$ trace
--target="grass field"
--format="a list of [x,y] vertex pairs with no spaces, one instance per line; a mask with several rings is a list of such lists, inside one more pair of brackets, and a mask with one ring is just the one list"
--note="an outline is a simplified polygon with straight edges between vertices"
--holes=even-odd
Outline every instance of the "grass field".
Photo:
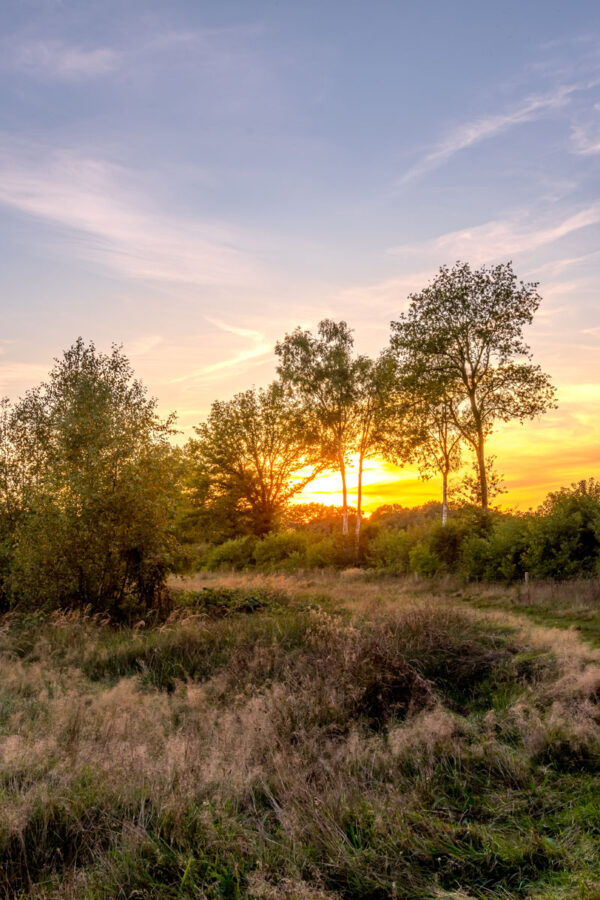
[[178,602],[168,622],[118,629],[89,615],[8,615],[0,623],[0,894],[7,898],[364,898],[600,898],[600,593],[598,581],[524,588],[433,586],[390,579],[370,580],[356,570],[340,575],[279,576],[201,575],[172,582]]

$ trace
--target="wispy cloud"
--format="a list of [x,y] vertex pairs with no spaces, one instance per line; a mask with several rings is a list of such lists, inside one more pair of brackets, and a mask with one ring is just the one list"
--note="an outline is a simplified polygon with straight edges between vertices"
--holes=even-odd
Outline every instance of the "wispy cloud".
[[149,63],[154,68],[160,55],[176,53],[178,62],[187,49],[193,59],[195,71],[220,79],[231,73],[239,73],[241,66],[248,75],[256,61],[248,50],[252,43],[261,36],[263,29],[256,25],[180,30],[174,29],[147,32],[143,30],[112,46],[94,46],[87,43],[70,43],[66,40],[43,37],[32,39],[15,33],[0,38],[0,70],[7,70],[40,79],[49,79],[65,82],[97,78],[127,69],[130,73]]
[[519,212],[507,220],[496,220],[477,226],[451,232],[428,241],[405,244],[388,250],[393,254],[416,257],[429,256],[448,261],[465,258],[476,264],[484,263],[533,251],[583,228],[600,223],[600,204],[594,204],[562,219],[555,224],[541,223],[532,219],[528,213]]
[[122,55],[114,49],[106,47],[87,48],[79,45],[70,45],[62,41],[54,40],[32,40],[19,43],[13,40],[9,43],[5,40],[2,48],[3,68],[12,68],[32,75],[67,80],[103,76],[119,67]]
[[259,267],[242,245],[247,236],[225,224],[174,217],[153,208],[138,191],[130,187],[133,177],[132,173],[118,166],[72,152],[48,152],[43,147],[32,153],[30,148],[11,145],[4,152],[0,151],[0,204],[61,227],[54,235],[66,253],[103,264],[131,278],[194,285],[252,285],[259,277]]
[[573,152],[578,155],[587,156],[594,155],[600,153],[600,103],[594,104],[594,112],[593,116],[587,116],[584,123],[580,122],[573,125],[571,133],[572,145]]
[[225,370],[233,370],[241,367],[248,368],[248,363],[260,361],[266,356],[273,352],[273,342],[268,340],[259,331],[234,326],[212,318],[206,317],[207,321],[224,331],[250,341],[251,346],[243,350],[231,357],[201,366],[182,376],[172,379],[173,384],[200,380],[221,373]]
[[40,381],[48,374],[49,365],[46,365],[16,361],[7,361],[0,364],[0,392],[9,391],[12,393],[15,386],[19,389],[27,387]]
[[529,96],[515,106],[500,113],[480,117],[454,128],[432,149],[427,153],[399,179],[398,185],[405,184],[440,166],[456,154],[485,140],[498,135],[513,127],[530,121],[549,111],[564,106],[574,92],[592,86],[589,82],[561,86],[549,93]]
[[[361,334],[370,327],[386,333],[389,326],[388,318],[393,313],[397,313],[408,302],[407,298],[409,294],[418,290],[431,278],[431,271],[427,268],[423,267],[404,275],[390,278],[377,282],[349,287],[342,289],[336,299],[336,308],[368,311],[364,321],[360,322]],[[380,314],[374,318],[373,311]]]
[[137,359],[144,356],[163,344],[164,340],[162,336],[153,334],[149,334],[127,342],[125,348],[127,356],[133,359]]
[[218,319],[209,316],[205,316],[206,321],[223,331],[233,334],[240,337],[249,339],[255,342],[261,342],[263,339],[263,335],[255,329],[248,329],[226,323]]
[[572,256],[556,259],[546,262],[541,265],[529,270],[529,276],[555,277],[574,266],[584,266],[596,258],[600,254],[600,250],[596,250],[591,252],[576,256]]

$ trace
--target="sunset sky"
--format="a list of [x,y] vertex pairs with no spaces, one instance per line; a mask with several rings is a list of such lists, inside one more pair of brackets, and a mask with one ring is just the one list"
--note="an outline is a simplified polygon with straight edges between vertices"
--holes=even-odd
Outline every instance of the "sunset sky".
[[[184,436],[205,415],[211,401],[274,378],[273,343],[297,325],[313,328],[322,317],[345,318],[355,330],[357,350],[375,354],[388,343],[390,321],[406,306],[407,294],[426,285],[441,264],[463,259],[475,265],[512,259],[519,278],[539,281],[543,304],[528,337],[537,361],[551,374],[558,389],[559,409],[534,424],[502,426],[490,444],[509,491],[503,502],[523,508],[540,503],[547,491],[600,471],[600,3],[596,2],[441,0],[302,0],[212,0],[2,0],[0,7],[0,290],[3,312],[0,339],[0,392],[14,398],[43,378],[55,357],[80,334],[104,349],[120,342],[164,412],[177,409]],[[438,497],[439,484],[420,481],[414,472],[372,462],[367,473],[366,508],[393,501],[411,504]],[[333,476],[314,484],[306,499],[332,502],[338,481]]]

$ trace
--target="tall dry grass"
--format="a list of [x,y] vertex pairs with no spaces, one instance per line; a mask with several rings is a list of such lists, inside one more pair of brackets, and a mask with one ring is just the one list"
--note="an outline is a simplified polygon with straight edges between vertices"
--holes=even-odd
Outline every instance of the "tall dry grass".
[[[186,897],[332,898],[337,897],[600,897],[598,776],[600,761],[600,652],[584,644],[576,633],[535,625],[507,611],[479,609],[393,581],[369,582],[361,576],[210,576],[188,581],[178,614],[159,628],[117,629],[84,615],[5,618],[0,633],[0,893],[10,898]],[[274,601],[253,613],[229,612],[221,618],[209,615],[192,592],[207,587],[266,592]]]

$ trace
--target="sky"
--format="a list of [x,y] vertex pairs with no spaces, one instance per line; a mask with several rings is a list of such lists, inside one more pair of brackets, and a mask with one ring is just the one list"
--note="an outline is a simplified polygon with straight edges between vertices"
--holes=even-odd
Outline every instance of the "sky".
[[[389,342],[389,323],[406,307],[408,294],[427,285],[440,266],[461,259],[477,265],[511,260],[520,279],[538,282],[543,303],[527,336],[535,357],[557,385],[559,408],[536,423],[502,425],[489,443],[506,484],[505,506],[536,506],[548,491],[600,472],[600,8],[597,2],[442,0],[304,0],[300,3],[271,0],[120,0],[1,0],[0,16],[0,394],[15,398],[44,378],[54,359],[80,335],[103,349],[120,342],[163,412],[177,410],[183,440],[206,414],[211,402],[274,379],[274,342],[298,325],[312,329],[324,317],[344,319],[354,328],[357,351],[375,354]],[[437,481],[422,482],[415,471],[372,461],[367,472],[366,508],[393,501],[409,505],[439,496]],[[336,501],[337,479],[331,476],[314,483],[303,499]]]

